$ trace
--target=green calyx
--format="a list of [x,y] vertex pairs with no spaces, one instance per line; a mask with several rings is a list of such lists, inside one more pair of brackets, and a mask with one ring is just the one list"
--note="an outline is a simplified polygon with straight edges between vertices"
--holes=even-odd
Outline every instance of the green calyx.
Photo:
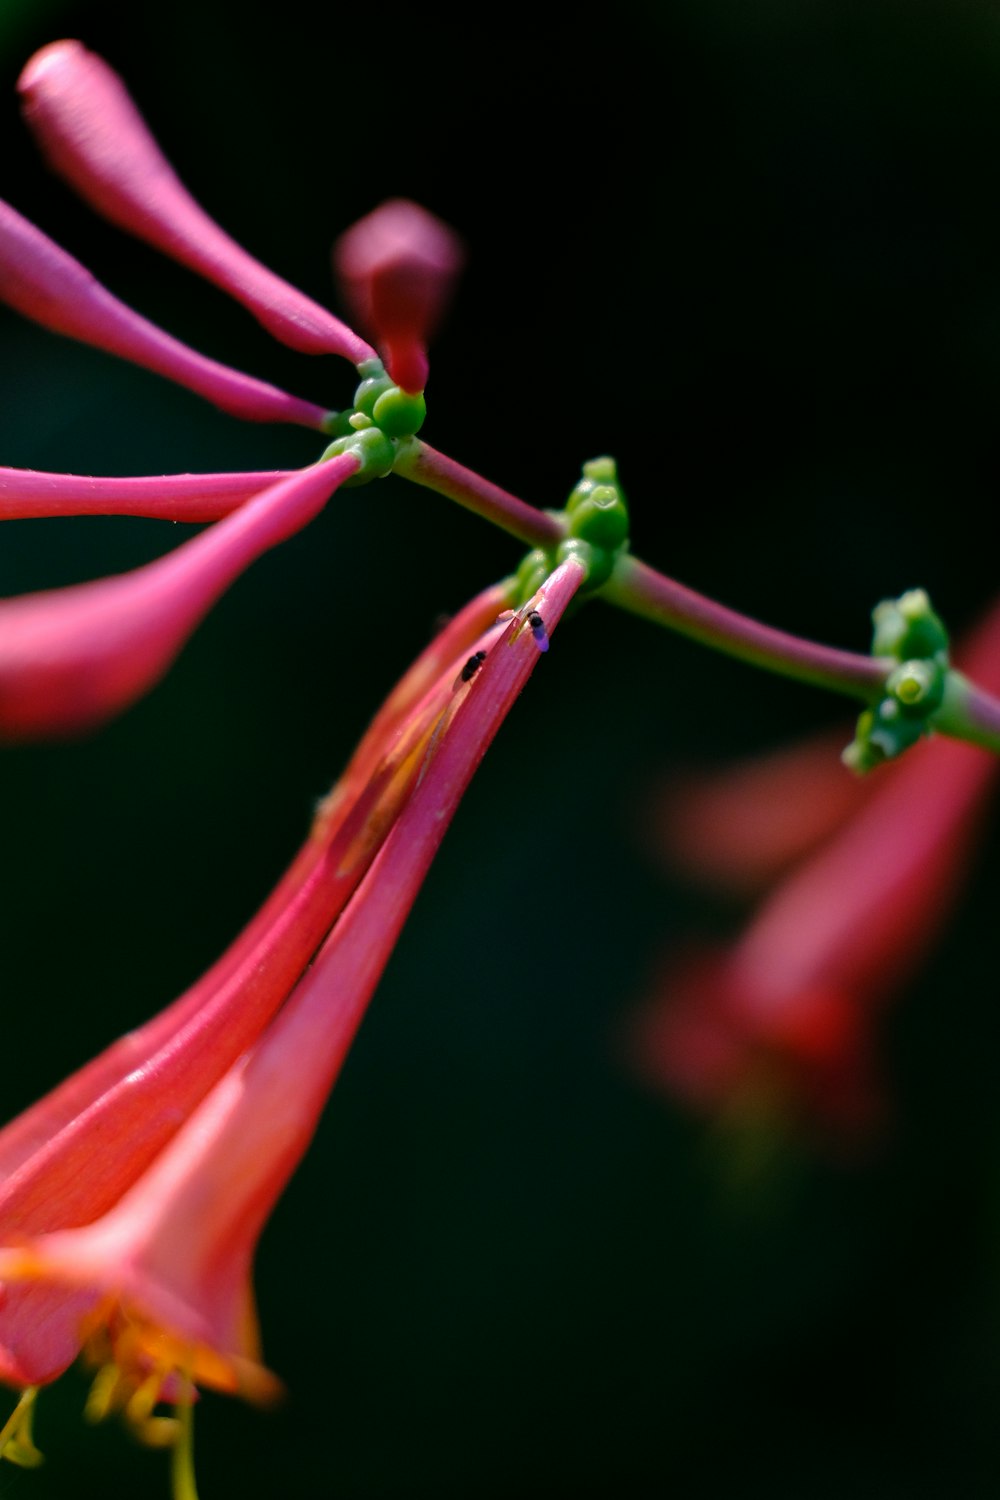
[[323,460],[344,452],[350,452],[359,458],[359,470],[346,484],[354,486],[385,476],[392,470],[401,441],[415,435],[423,424],[426,414],[424,395],[406,393],[391,380],[378,359],[364,361],[358,368],[362,378],[354,394],[353,406],[344,412],[332,414],[326,428],[334,439],[323,456]]
[[873,655],[895,658],[899,664],[886,677],[885,690],[879,702],[859,716],[854,741],[843,752],[844,763],[860,775],[897,756],[933,729],[933,717],[944,701],[950,670],[948,633],[923,589],[913,589],[897,599],[882,601],[873,612]]
[[519,605],[527,602],[555,566],[573,555],[583,563],[587,576],[580,595],[593,592],[608,582],[618,556],[627,548],[629,527],[627,505],[618,481],[615,460],[608,455],[583,463],[581,479],[571,492],[564,511],[558,514],[564,529],[564,538],[552,549],[535,548],[525,556],[516,574]]

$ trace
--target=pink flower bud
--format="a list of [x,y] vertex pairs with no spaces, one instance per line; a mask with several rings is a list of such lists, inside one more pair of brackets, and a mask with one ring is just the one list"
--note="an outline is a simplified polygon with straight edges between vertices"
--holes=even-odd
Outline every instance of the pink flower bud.
[[244,305],[273,336],[301,352],[341,354],[357,364],[372,356],[372,350],[337,318],[256,261],[209,218],[180,182],[145,125],[120,77],[100,58],[77,41],[67,40],[47,45],[26,64],[19,81],[24,116],[52,167],[101,215],[204,276]]
[[413,202],[403,199],[388,200],[342,234],[334,246],[334,267],[358,320],[371,332],[384,356],[389,375],[403,389],[413,394],[424,390],[428,371],[426,347],[440,319],[464,258],[459,239],[447,225]]

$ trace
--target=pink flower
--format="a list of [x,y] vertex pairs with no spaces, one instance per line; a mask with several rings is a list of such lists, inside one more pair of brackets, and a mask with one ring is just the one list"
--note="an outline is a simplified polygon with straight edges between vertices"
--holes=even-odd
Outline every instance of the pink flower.
[[120,1041],[0,1134],[0,1374],[13,1383],[37,1385],[58,1375],[86,1340],[98,1337],[114,1369],[115,1389],[137,1412],[183,1391],[188,1380],[265,1399],[277,1386],[260,1366],[249,1279],[255,1243],[267,1215],[312,1136],[321,1108],[380,975],[466,785],[540,656],[529,608],[552,630],[584,577],[580,562],[570,557],[522,610],[496,621],[504,590],[488,590],[446,628],[387,700],[330,799],[321,807],[312,837],[269,902],[228,954],[187,995],[136,1034]]
[[[832,1125],[853,1130],[871,1124],[880,1106],[872,1073],[873,1013],[911,977],[941,929],[966,871],[987,796],[996,782],[996,759],[983,750],[944,737],[915,745],[899,762],[877,771],[855,809],[842,808],[842,821],[801,865],[774,887],[741,937],[727,951],[696,951],[669,962],[635,1028],[633,1052],[645,1075],[698,1106],[712,1110],[736,1099],[755,1105],[792,1102]],[[990,691],[1000,688],[1000,607],[996,606],[968,645],[965,670]],[[783,754],[777,787],[767,766],[741,774],[771,799],[797,807],[801,802],[796,757]],[[745,865],[739,834],[718,861],[726,868]],[[707,793],[700,808],[709,830],[720,826]],[[815,750],[809,746],[803,763],[815,787]],[[683,842],[692,844],[698,813],[688,820]],[[815,809],[806,803],[805,813],[812,826]],[[784,822],[788,807],[778,806],[777,818]],[[743,814],[751,825],[759,809]]]
[[394,199],[384,203],[341,235],[334,248],[334,265],[358,319],[372,332],[384,354],[387,369],[395,382],[408,393],[420,393],[425,388],[428,371],[426,344],[438,324],[464,257],[460,243],[450,227],[410,200]]

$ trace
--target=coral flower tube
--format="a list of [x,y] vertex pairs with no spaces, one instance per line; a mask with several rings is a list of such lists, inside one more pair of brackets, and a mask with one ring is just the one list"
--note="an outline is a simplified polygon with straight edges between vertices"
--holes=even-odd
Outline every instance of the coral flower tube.
[[[313,1135],[325,1099],[455,809],[486,749],[539,658],[538,647],[517,615],[490,647],[479,675],[459,677],[443,715],[427,737],[417,783],[374,862],[301,983],[253,1049],[224,1076],[166,1147],[107,1213],[82,1228],[55,1230],[0,1250],[0,1282],[22,1280],[48,1290],[51,1340],[55,1328],[70,1345],[88,1323],[104,1327],[121,1374],[137,1388],[155,1371],[165,1380],[187,1372],[203,1384],[266,1399],[275,1383],[260,1366],[249,1281],[253,1252],[264,1221]],[[552,575],[536,600],[551,630],[584,576],[579,562],[571,558]]]

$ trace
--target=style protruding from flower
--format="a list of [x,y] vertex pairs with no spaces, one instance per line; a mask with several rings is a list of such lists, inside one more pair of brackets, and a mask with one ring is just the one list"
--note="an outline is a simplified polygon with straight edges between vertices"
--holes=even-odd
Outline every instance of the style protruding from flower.
[[417,394],[425,389],[428,373],[427,345],[440,320],[465,257],[459,239],[448,226],[417,204],[405,199],[389,199],[342,234],[334,246],[334,266],[348,300],[361,324],[371,332],[381,351],[390,376],[406,393]]

